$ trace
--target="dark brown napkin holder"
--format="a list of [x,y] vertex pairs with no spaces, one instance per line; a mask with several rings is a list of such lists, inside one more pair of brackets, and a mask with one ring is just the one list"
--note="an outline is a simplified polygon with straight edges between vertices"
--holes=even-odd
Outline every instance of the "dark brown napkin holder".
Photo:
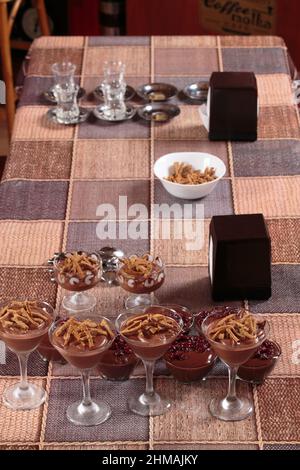
[[258,105],[258,98],[256,76],[251,72],[213,72],[210,79],[210,100],[208,114],[209,112],[209,139],[213,141],[255,141],[257,137]]
[[244,215],[213,216],[210,225],[209,248],[209,274],[211,282],[213,299],[217,301],[250,299],[263,300],[268,299],[271,295],[271,241],[263,214]]

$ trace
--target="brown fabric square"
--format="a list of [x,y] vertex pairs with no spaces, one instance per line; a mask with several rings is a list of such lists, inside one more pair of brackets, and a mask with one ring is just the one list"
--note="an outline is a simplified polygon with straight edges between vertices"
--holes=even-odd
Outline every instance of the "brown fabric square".
[[131,76],[148,76],[150,73],[150,51],[149,47],[141,46],[111,46],[103,47],[99,46],[97,47],[90,47],[87,49],[86,58],[83,74],[85,76],[89,76],[96,75],[101,77],[103,73],[103,65],[105,61],[110,61],[114,60],[121,61],[126,64],[126,71],[125,73],[126,77]]
[[260,416],[263,441],[293,441],[300,442],[300,413],[299,409],[300,393],[300,378],[283,378],[281,379],[268,379],[263,385],[258,388],[258,401]]
[[300,263],[300,240],[299,236],[300,230],[300,219],[296,218],[290,219],[271,219],[267,221],[272,243],[272,261],[275,263]]
[[43,141],[39,142],[31,141],[16,141],[11,143],[10,153],[10,157],[7,162],[3,176],[3,179],[17,178],[19,177],[31,179],[67,179],[70,175],[73,142],[69,141]]
[[68,47],[62,48],[33,48],[30,54],[30,59],[28,69],[28,75],[52,76],[52,72],[51,67],[53,63],[67,61],[72,63],[76,66],[75,75],[80,75],[81,71],[82,61],[83,49],[79,48],[72,48]]
[[154,67],[155,74],[164,75],[190,75],[197,74],[209,76],[212,72],[219,69],[217,49],[215,48],[155,48]]
[[183,140],[207,140],[208,138],[207,130],[205,128],[202,122],[199,114],[198,107],[185,105],[187,106],[181,107],[181,112],[179,116],[165,124],[160,124],[154,127],[154,135],[156,139]]
[[260,110],[258,122],[258,138],[263,139],[290,138],[300,138],[299,122],[298,121],[296,109],[291,106],[274,106],[270,107],[260,107]]

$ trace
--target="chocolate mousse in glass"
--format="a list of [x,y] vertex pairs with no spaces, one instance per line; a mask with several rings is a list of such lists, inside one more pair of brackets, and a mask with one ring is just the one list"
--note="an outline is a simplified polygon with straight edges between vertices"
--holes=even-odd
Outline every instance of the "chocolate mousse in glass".
[[73,312],[88,310],[92,310],[96,304],[96,297],[90,293],[84,292],[93,288],[100,282],[102,274],[102,262],[100,256],[95,253],[90,253],[83,251],[71,251],[58,254],[53,258],[51,271],[53,271],[54,277],[57,283],[63,288],[72,293],[63,296],[62,305],[66,310]]
[[202,324],[202,331],[208,341],[215,352],[228,368],[229,374],[229,386],[227,396],[222,399],[216,398],[211,401],[209,408],[212,415],[222,420],[229,421],[236,421],[244,419],[253,413],[253,404],[246,398],[238,398],[236,394],[236,382],[237,372],[240,366],[248,361],[256,352],[259,347],[266,339],[269,330],[267,322],[261,317],[254,315],[243,309],[230,311],[227,307],[224,312],[220,311],[210,313],[204,320]]
[[0,305],[0,339],[4,341],[7,347],[17,355],[19,361],[21,377],[20,382],[9,387],[4,391],[3,400],[4,404],[10,408],[23,410],[33,409],[38,407],[46,400],[46,393],[44,389],[34,384],[28,383],[27,378],[27,364],[30,353],[34,351],[46,336],[54,317],[54,312],[52,307],[48,303],[37,301],[26,300],[22,301],[16,301],[2,302]]
[[278,360],[281,355],[281,350],[280,346],[277,342],[270,340],[265,340],[252,357],[246,362],[239,367],[238,372],[238,378],[251,383],[256,384],[262,384],[266,378],[271,372],[274,368]]
[[204,379],[213,367],[217,356],[210,346],[209,342],[205,339],[203,335],[194,335],[182,334],[175,341],[164,356],[167,368],[176,379],[181,382],[188,383]]
[[175,304],[162,304],[165,306],[174,310],[181,316],[183,323],[183,331],[184,333],[188,333],[191,329],[194,323],[194,316],[192,312],[186,307],[181,305]]
[[133,412],[143,416],[154,416],[164,414],[169,408],[171,404],[170,400],[161,397],[154,391],[153,384],[153,373],[156,360],[163,356],[181,332],[183,323],[181,318],[175,311],[163,306],[155,305],[148,307],[138,307],[130,309],[119,315],[116,321],[116,326],[119,333],[130,346],[137,357],[141,359],[144,365],[146,373],[146,390],[140,397],[130,397],[128,403],[130,408]]
[[111,408],[105,403],[91,400],[90,391],[90,373],[92,368],[96,367],[99,362],[102,353],[110,347],[115,336],[113,328],[108,319],[100,316],[83,319],[78,319],[74,317],[67,319],[56,321],[51,327],[49,331],[49,336],[50,340],[53,345],[65,359],[70,364],[79,369],[82,377],[83,389],[83,399],[70,405],[67,409],[67,418],[74,424],[86,426],[91,426],[100,424],[107,420],[111,414]]
[[119,268],[117,272],[117,280],[122,288],[131,294],[125,301],[125,307],[128,308],[139,306],[149,305],[157,303],[157,299],[151,296],[150,294],[161,287],[165,279],[164,265],[160,257],[155,257],[149,254],[145,254],[142,256],[133,255],[127,258],[120,259],[119,264]]
[[119,335],[117,335],[110,348],[103,352],[99,361],[97,368],[103,378],[114,381],[121,381],[128,380],[131,374],[139,361],[138,357],[133,353],[132,349],[126,341]]

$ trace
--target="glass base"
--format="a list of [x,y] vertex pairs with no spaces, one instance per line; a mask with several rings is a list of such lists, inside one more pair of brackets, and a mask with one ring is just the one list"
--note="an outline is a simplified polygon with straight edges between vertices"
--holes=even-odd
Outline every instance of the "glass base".
[[17,410],[29,410],[37,408],[44,403],[47,395],[45,390],[41,387],[37,386],[33,384],[29,384],[25,389],[21,389],[20,384],[15,384],[5,389],[3,396],[3,401],[4,405],[12,409]]
[[84,292],[75,292],[77,293],[68,294],[63,297],[62,304],[63,308],[69,311],[77,312],[82,311],[91,310],[95,307],[97,302],[96,297],[92,294]]
[[131,295],[125,299],[125,308],[128,309],[140,306],[146,306],[155,305],[159,304],[157,299],[154,295],[148,294],[134,294],[132,295]]
[[153,396],[149,397],[145,393],[140,396],[136,398],[137,397],[131,397],[128,401],[128,405],[130,410],[135,413],[142,416],[156,416],[165,414],[169,410],[171,406],[171,401],[161,397],[155,392]]
[[111,415],[111,408],[106,403],[97,401],[92,401],[90,405],[84,405],[81,400],[72,404],[68,407],[66,412],[68,420],[74,424],[78,425],[87,426],[95,426],[100,424],[106,421]]
[[221,399],[215,398],[210,402],[209,409],[213,416],[221,420],[228,421],[239,421],[245,419],[250,416],[253,412],[253,404],[249,399],[245,398],[237,398],[234,400],[228,400],[227,398]]

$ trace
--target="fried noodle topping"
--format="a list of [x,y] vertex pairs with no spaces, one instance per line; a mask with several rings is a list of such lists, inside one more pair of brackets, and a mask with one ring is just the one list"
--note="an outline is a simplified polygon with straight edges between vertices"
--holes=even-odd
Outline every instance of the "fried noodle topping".
[[209,335],[212,340],[216,341],[231,340],[232,343],[240,343],[241,341],[249,339],[250,340],[256,339],[258,333],[263,327],[262,322],[257,322],[253,315],[247,312],[242,312],[240,313],[234,313],[227,316],[218,320],[213,324],[213,328],[209,330]]
[[67,346],[71,344],[84,346],[85,347],[92,348],[95,344],[95,337],[101,335],[105,336],[110,339],[115,336],[108,323],[104,318],[98,323],[92,320],[88,319],[81,321],[77,320],[73,317],[71,317],[61,325],[61,326],[57,328],[54,334],[57,338],[62,337],[63,339],[63,345]]
[[67,274],[78,277],[79,279],[83,279],[86,275],[86,271],[90,271],[94,272],[97,268],[98,264],[97,260],[92,258],[86,254],[75,252],[70,255],[64,258],[59,261],[58,266],[59,272],[62,274]]
[[195,185],[205,183],[212,181],[216,179],[215,168],[210,167],[206,167],[202,173],[201,170],[197,170],[193,169],[192,165],[186,163],[180,162],[174,162],[172,169],[172,174],[164,179],[171,182],[182,184],[190,184]]
[[5,328],[9,328],[19,330],[25,332],[31,329],[35,329],[49,320],[49,316],[42,312],[41,313],[41,309],[37,307],[37,303],[34,301],[30,301],[26,300],[24,301],[14,301],[9,304],[1,309],[0,314],[0,324]]
[[143,339],[154,335],[158,333],[163,333],[167,331],[179,332],[179,326],[175,320],[167,316],[161,314],[155,313],[148,313],[146,314],[138,315],[127,320],[121,330],[122,335],[126,336],[137,335],[139,339]]

